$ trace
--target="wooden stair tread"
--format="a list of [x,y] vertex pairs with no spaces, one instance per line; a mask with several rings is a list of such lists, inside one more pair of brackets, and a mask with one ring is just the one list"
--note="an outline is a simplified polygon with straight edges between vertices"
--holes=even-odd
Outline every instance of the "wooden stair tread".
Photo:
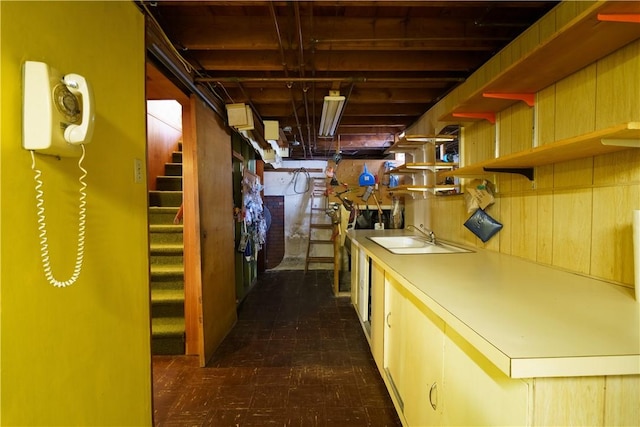
[[157,318],[153,318],[151,324],[152,322],[152,335],[155,337],[168,337],[182,335],[185,333],[185,326],[183,318],[175,317],[161,317]]
[[168,207],[154,206],[150,206],[149,209],[150,212],[159,213],[176,213],[179,209],[179,207]]
[[149,193],[152,194],[160,194],[164,193],[169,194],[178,194],[182,195],[183,191],[181,190],[150,190]]
[[151,298],[152,304],[168,304],[175,303],[184,304],[184,291],[181,289],[151,289]]
[[150,270],[151,276],[159,277],[161,276],[165,277],[176,276],[184,276],[184,265],[160,264],[150,264]]
[[149,228],[150,232],[155,233],[169,233],[182,232],[183,230],[183,225],[181,224],[153,224],[149,226]]
[[151,254],[182,254],[184,250],[184,245],[181,243],[150,243],[150,250]]
[[156,177],[157,189],[148,191],[149,203],[149,230],[150,240],[149,245],[151,290],[150,294],[151,306],[152,354],[185,354],[185,328],[184,305],[185,301],[184,284],[184,265],[182,260],[184,253],[183,233],[184,229],[183,224],[174,224],[173,221],[180,208],[183,198],[182,184],[183,178],[182,151],[173,151],[171,162],[165,163],[164,172]]

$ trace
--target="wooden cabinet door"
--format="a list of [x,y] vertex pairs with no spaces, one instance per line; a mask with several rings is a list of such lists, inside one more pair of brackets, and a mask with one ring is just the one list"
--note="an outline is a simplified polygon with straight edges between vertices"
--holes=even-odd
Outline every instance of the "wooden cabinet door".
[[409,296],[406,301],[403,311],[406,326],[405,343],[406,348],[404,378],[402,382],[405,407],[404,411],[407,422],[411,426],[431,426],[440,425],[443,404],[442,400],[443,374],[444,321],[429,310],[420,302]]
[[405,298],[401,291],[402,287],[392,278],[386,276],[384,293],[385,295],[384,305],[385,309],[384,328],[384,373],[391,386],[390,393],[394,395],[398,402],[399,410],[403,411],[404,406],[403,397],[404,386],[403,381],[406,376],[404,375],[405,363],[405,345],[406,341],[404,337],[405,329],[403,311]]
[[359,273],[358,266],[361,249],[354,243],[352,243],[351,248],[350,260],[351,274],[351,302],[357,310],[357,307]]
[[529,383],[519,379],[512,379],[508,377],[467,342],[454,332],[447,328],[445,339],[444,349],[443,425],[512,425],[524,426],[531,425],[531,420],[529,414]]
[[604,425],[636,425],[640,425],[640,385],[640,375],[626,375],[622,376],[610,376],[606,377],[606,388],[604,412]]
[[356,310],[362,323],[365,323],[369,321],[368,316],[369,279],[369,268],[370,258],[364,250],[360,250],[357,260],[358,267],[357,282],[357,287]]
[[371,329],[371,350],[375,361],[379,369],[383,372],[384,342],[385,315],[384,310],[384,287],[385,273],[382,267],[372,260],[371,271],[371,317],[370,321]]

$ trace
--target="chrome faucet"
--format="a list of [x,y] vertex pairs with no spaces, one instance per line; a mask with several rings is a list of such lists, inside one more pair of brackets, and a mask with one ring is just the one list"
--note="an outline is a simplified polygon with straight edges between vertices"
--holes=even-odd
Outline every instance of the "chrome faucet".
[[421,234],[429,239],[432,244],[436,244],[436,236],[434,232],[432,230],[424,228],[423,224],[420,224],[420,228],[417,227],[411,224],[405,226],[405,229],[412,229]]

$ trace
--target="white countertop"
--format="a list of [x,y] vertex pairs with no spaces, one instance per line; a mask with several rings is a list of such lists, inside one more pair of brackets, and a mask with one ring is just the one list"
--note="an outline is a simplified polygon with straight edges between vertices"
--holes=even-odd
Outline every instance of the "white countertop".
[[513,378],[640,374],[640,304],[635,300],[632,289],[541,265],[512,256],[481,249],[468,253],[412,255],[395,255],[366,237],[373,236],[411,234],[402,230],[349,230],[349,237],[373,259],[391,273],[419,299],[507,375]]

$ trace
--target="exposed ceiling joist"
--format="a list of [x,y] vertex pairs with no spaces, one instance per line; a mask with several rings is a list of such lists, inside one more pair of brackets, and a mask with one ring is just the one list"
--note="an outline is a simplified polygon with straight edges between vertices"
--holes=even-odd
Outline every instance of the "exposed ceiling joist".
[[[553,1],[256,1],[229,1],[165,1],[143,2],[179,55],[193,67],[192,83],[208,90],[219,103],[244,103],[251,106],[257,120],[277,120],[282,128],[291,128],[291,132],[281,132],[287,143],[295,140],[302,143],[289,148],[293,158],[319,157],[335,149],[338,135],[341,149],[358,156],[381,157],[394,138],[501,49],[559,2]],[[318,138],[318,131],[323,100],[330,90],[336,90],[346,97],[345,107],[340,116],[335,138]]]

